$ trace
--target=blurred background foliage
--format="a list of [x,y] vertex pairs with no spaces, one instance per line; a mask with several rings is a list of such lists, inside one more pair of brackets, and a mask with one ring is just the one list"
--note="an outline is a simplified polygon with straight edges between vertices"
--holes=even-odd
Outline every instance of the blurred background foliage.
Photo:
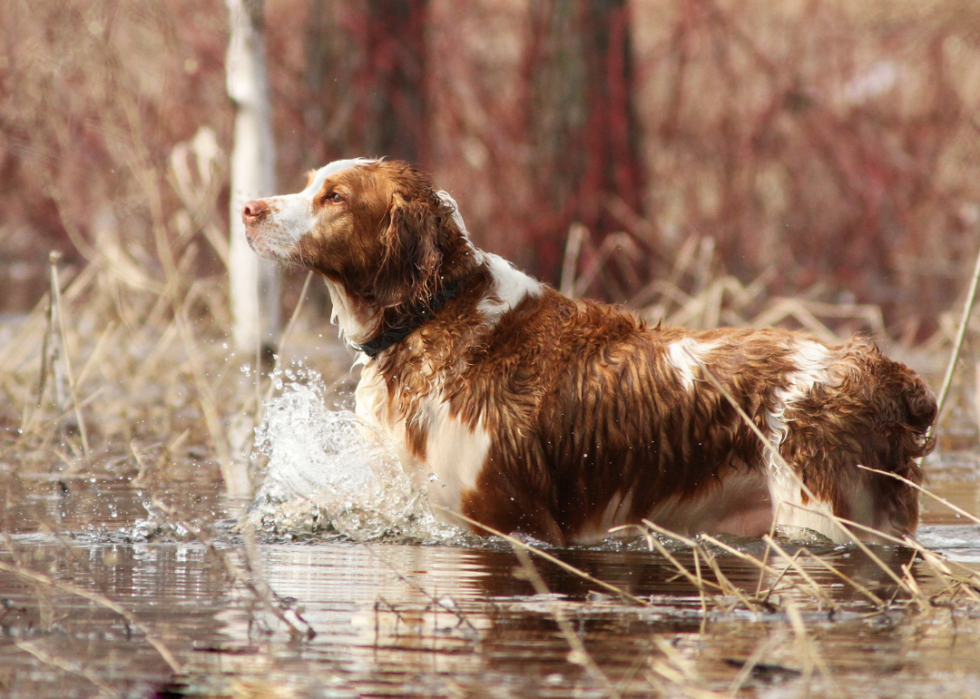
[[[651,304],[668,278],[675,289],[692,291],[708,277],[735,280],[736,291],[762,284],[766,295],[881,309],[888,335],[914,342],[932,336],[966,284],[980,236],[980,5],[970,0],[448,0],[267,0],[264,14],[281,192],[300,189],[306,171],[336,158],[365,155],[410,159],[457,199],[475,241],[556,285],[612,301]],[[126,285],[160,290],[178,269],[187,280],[222,277],[226,251],[229,153],[233,112],[225,87],[224,60],[228,36],[227,10],[222,0],[4,0],[0,10],[0,312],[21,312],[33,306],[47,288],[47,251],[60,250],[69,264],[108,263]],[[126,321],[125,293],[120,292],[116,312]]]

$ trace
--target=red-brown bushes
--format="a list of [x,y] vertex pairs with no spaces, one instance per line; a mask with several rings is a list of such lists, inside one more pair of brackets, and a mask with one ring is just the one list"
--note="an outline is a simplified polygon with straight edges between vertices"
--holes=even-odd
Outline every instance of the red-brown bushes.
[[[595,265],[602,241],[618,230],[628,234],[587,293],[627,299],[670,270],[681,245],[692,238],[712,238],[722,267],[745,283],[772,269],[768,292],[791,296],[806,290],[824,300],[880,304],[892,333],[921,338],[956,297],[975,252],[980,213],[980,130],[974,116],[980,103],[980,11],[963,0],[858,4],[829,0],[767,2],[763,0],[644,0],[627,4],[631,43],[631,111],[637,127],[638,170],[611,189],[566,189],[566,200],[591,190],[591,209],[545,201],[549,179],[567,175],[545,148],[533,111],[548,101],[532,78],[546,68],[561,77],[562,64],[541,66],[532,57],[548,54],[540,12],[517,0],[405,2],[410,22],[425,27],[424,40],[394,48],[379,38],[371,3],[282,0],[266,7],[266,28],[276,121],[281,190],[300,186],[303,171],[338,156],[383,155],[379,149],[416,148],[421,164],[452,190],[479,245],[498,251],[555,282],[570,223],[579,219],[591,227],[577,262],[579,275]],[[153,9],[134,1],[72,1],[56,4],[5,3],[0,10],[4,33],[0,50],[0,281],[9,288],[12,274],[31,277],[23,262],[42,263],[49,247],[75,254],[69,233],[98,244],[100,228],[115,225],[134,260],[159,277],[195,236],[173,217],[182,204],[169,183],[169,153],[202,126],[213,127],[223,148],[229,149],[231,108],[224,91],[225,7],[217,0],[201,0]],[[402,110],[396,120],[380,130],[375,92]],[[401,79],[381,69],[396,55],[419,63]],[[0,307],[23,307],[34,299],[7,293]],[[213,254],[198,262],[200,272],[215,272]],[[226,217],[221,197],[215,199],[212,220]],[[387,74],[385,90],[370,81]]]

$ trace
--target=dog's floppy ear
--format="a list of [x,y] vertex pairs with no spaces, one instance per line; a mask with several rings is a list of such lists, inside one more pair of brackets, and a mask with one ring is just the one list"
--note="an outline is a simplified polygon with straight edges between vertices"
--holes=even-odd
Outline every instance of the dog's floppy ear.
[[382,308],[391,307],[410,302],[423,302],[435,293],[442,260],[442,253],[439,247],[439,232],[438,199],[431,190],[408,194],[396,190],[392,196],[387,216],[382,224],[381,240],[384,252],[375,282],[375,299]]

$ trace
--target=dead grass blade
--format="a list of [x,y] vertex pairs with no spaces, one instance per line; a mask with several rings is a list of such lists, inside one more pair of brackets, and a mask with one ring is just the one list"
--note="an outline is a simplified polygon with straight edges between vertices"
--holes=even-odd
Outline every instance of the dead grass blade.
[[225,431],[221,418],[217,399],[209,382],[202,358],[193,335],[189,329],[184,318],[176,317],[175,322],[186,349],[198,393],[199,403],[214,446],[226,487],[230,495],[239,495],[248,490],[248,485],[242,486],[238,475],[232,472],[232,463]]
[[[980,602],[980,575],[971,569],[948,560],[944,560],[933,552],[915,543],[909,544],[926,562],[939,578],[962,590],[975,602]],[[955,573],[951,568],[951,564],[960,569],[960,574]],[[929,601],[935,600],[940,595],[934,595]]]
[[787,563],[794,571],[798,575],[804,579],[820,603],[825,603],[833,610],[838,611],[839,607],[798,563],[797,559],[799,550],[796,555],[791,556],[773,539],[767,534],[762,537]]
[[[763,537],[767,544],[765,557],[760,560],[733,547],[707,534],[700,534],[700,538],[759,568],[762,574],[768,573],[777,576],[766,597],[771,593],[772,589],[791,567],[787,565],[782,571],[778,571],[767,563],[769,551],[773,549],[775,542],[771,534]],[[835,568],[818,556],[814,555],[804,547],[799,550],[793,558],[794,561],[799,555],[804,554],[811,560],[852,587],[864,596],[876,606],[880,608],[885,606],[885,602],[867,588]],[[762,576],[760,576],[760,586],[756,589],[755,597],[759,598],[762,592],[761,587]],[[813,587],[817,583],[811,582],[810,586]],[[784,559],[787,554],[783,553]]]
[[[833,685],[833,680],[829,667],[808,632],[802,615],[796,604],[791,598],[786,598],[783,605],[792,630],[797,640],[797,644],[804,661],[803,673],[805,686],[810,687],[814,666],[818,669],[828,685]],[[838,693],[832,691],[832,687],[828,687],[828,695],[833,696]]]
[[[237,564],[223,551],[217,548],[213,539],[200,529],[185,521],[155,495],[152,499],[153,505],[172,522],[177,524],[205,546],[210,553],[221,563],[232,578],[246,589],[276,618],[283,623],[294,640],[312,639],[316,634],[312,626],[294,610],[290,609],[284,600],[261,578],[252,562],[251,552],[245,546],[242,567]],[[304,628],[300,627],[286,615],[287,609]]]
[[767,637],[760,642],[752,653],[744,662],[729,687],[728,696],[730,699],[734,699],[742,687],[752,674],[753,671],[762,660],[768,654],[783,641],[785,637],[781,634]]
[[87,378],[89,373],[92,369],[101,360],[106,347],[107,342],[117,329],[118,325],[115,321],[110,321],[100,334],[88,359],[77,377],[77,385],[82,386]]
[[[659,526],[647,519],[643,519],[642,523],[651,530],[682,542],[691,547],[695,554],[695,562],[698,556],[703,557],[716,577],[717,583],[705,583],[709,585],[716,585],[724,595],[737,597],[750,609],[756,608],[757,604],[751,600],[736,586],[731,583],[721,570],[714,556],[695,540],[678,534]],[[658,549],[667,550],[653,538],[648,536],[647,542],[656,542]],[[669,560],[676,566],[681,567],[673,556],[669,556]]]
[[941,415],[942,410],[947,400],[955,369],[968,327],[971,313],[976,300],[977,291],[980,284],[980,254],[979,252],[971,280],[958,329],[938,400],[936,418],[926,435],[927,439],[932,435]]
[[[681,576],[685,578],[698,590],[703,614],[707,613],[706,591],[709,586],[715,588],[719,591],[723,590],[721,584],[704,580],[700,568],[700,564],[696,553],[694,554],[695,568],[695,573],[693,574],[681,564],[671,552],[651,534],[649,529],[644,529],[638,525],[626,525],[622,527],[613,528],[612,532],[633,528],[637,528],[644,534],[650,551],[656,549],[658,553],[671,563]],[[696,551],[696,543],[679,535],[666,534],[689,545],[693,542],[692,551]],[[645,525],[650,526],[648,522],[644,521]]]
[[[869,559],[901,588],[914,599],[920,599],[912,588],[873,552],[860,538],[852,536],[852,543],[862,551]],[[871,527],[854,522],[850,520],[830,515],[832,520],[842,531],[849,532],[849,528],[856,528],[883,539],[899,545],[905,545],[904,541]],[[809,509],[793,504],[787,505],[805,510]]]
[[955,512],[969,519],[976,524],[980,524],[980,518],[966,511],[945,499],[935,494],[918,484],[898,474],[877,469],[858,464],[858,468],[874,473],[890,477],[900,481],[910,486]]
[[661,637],[655,637],[654,643],[657,649],[663,656],[663,660],[656,657],[651,658],[648,679],[653,687],[658,690],[658,695],[667,696],[675,696],[678,692],[689,699],[723,699],[727,694],[712,691],[699,686],[699,680],[690,661],[682,656],[678,649],[665,639]]
[[[333,526],[342,534],[351,540],[357,542],[374,562],[386,568],[405,585],[429,600],[432,605],[456,617],[460,624],[465,624],[475,636],[479,637],[479,630],[465,614],[456,606],[450,606],[443,601],[444,597],[440,599],[431,593],[421,585],[410,578],[390,562],[378,554],[372,546],[357,537],[354,532],[334,521]],[[396,616],[400,615],[395,606],[383,599],[379,598]]]
[[[283,350],[286,339],[289,335],[299,315],[305,300],[309,286],[314,275],[314,272],[308,272],[305,279],[296,304],[289,320],[279,339],[279,346],[275,364],[271,375],[275,375],[281,366]],[[261,424],[265,404],[271,399],[275,389],[275,382],[271,381],[263,400],[257,407],[258,413],[256,417],[255,424]]]
[[[67,342],[67,333],[64,321],[64,312],[58,276],[57,264],[60,259],[60,253],[52,252],[49,257],[51,280],[51,312],[50,316],[52,327],[56,322],[59,338],[52,338],[52,342],[61,341],[61,352],[57,356],[63,358],[65,375],[69,386],[82,444],[84,458],[88,460],[90,453],[85,423],[81,411],[77,395],[76,384],[73,377]],[[51,361],[57,362],[57,357]]]
[[813,554],[805,548],[800,550],[805,552],[809,559],[816,563],[848,584],[856,590],[879,608],[883,608],[886,604],[883,600],[872,592],[865,586],[843,573],[836,568],[825,561],[819,556]]
[[72,674],[80,675],[100,690],[100,697],[119,697],[118,692],[88,668],[76,660],[70,660],[52,655],[42,648],[40,643],[18,639],[14,641],[16,647],[30,654],[43,663],[59,670]]
[[559,289],[566,296],[573,297],[576,286],[576,271],[583,240],[587,237],[588,231],[582,223],[573,223],[569,230],[564,253],[562,270]]

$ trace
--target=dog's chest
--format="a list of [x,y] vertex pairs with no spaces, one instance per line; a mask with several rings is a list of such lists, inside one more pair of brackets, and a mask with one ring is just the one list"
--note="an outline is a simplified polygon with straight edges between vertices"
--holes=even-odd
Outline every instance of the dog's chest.
[[357,415],[381,435],[397,453],[407,473],[419,487],[426,487],[430,502],[438,512],[440,508],[459,513],[462,493],[476,488],[479,475],[486,463],[492,440],[481,421],[471,427],[454,414],[442,390],[440,378],[430,371],[410,382],[398,383],[391,389],[381,372],[371,364],[363,368],[355,395]]

